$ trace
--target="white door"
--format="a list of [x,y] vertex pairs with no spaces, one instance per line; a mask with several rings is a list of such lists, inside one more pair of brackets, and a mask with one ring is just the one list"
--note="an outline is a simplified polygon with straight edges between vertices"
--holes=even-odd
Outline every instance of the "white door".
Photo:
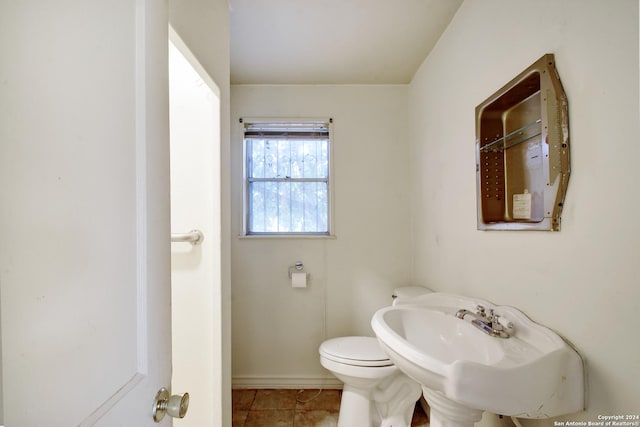
[[86,1],[1,0],[0,5],[0,223],[0,270],[4,419],[6,427],[135,426],[171,425],[170,416],[156,425],[151,416],[153,399],[158,388],[168,385],[171,377],[168,99],[167,76],[167,6],[165,1],[133,0]]

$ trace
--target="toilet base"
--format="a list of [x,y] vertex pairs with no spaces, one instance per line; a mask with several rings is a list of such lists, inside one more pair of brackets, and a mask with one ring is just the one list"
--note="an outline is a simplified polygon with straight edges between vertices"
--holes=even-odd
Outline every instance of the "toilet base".
[[374,387],[370,388],[355,387],[346,383],[343,390],[338,423],[338,427],[410,427],[416,401],[420,398],[422,390],[420,385],[399,371],[384,379]]
[[342,394],[338,423],[338,427],[372,427],[374,419],[370,397],[370,393],[368,391],[349,386],[345,384]]

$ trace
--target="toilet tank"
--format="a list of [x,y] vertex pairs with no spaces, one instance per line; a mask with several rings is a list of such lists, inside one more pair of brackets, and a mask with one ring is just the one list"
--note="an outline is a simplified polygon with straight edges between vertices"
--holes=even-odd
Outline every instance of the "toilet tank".
[[398,303],[405,303],[419,296],[427,294],[433,292],[432,290],[426,287],[420,286],[405,286],[403,287],[399,287],[394,289],[392,296],[393,300],[392,304],[394,305]]

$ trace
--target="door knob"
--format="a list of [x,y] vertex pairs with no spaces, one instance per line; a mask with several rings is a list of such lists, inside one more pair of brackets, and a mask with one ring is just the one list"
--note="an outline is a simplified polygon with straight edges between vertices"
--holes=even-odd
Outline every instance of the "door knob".
[[153,406],[153,418],[156,423],[160,422],[166,414],[174,418],[183,418],[187,411],[189,403],[189,394],[185,393],[182,395],[170,395],[169,391],[166,388],[162,387],[156,395]]

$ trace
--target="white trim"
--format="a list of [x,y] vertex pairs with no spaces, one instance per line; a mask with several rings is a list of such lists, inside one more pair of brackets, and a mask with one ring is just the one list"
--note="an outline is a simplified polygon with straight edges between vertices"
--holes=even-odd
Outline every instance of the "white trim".
[[255,388],[256,389],[315,389],[319,388],[324,389],[342,389],[344,384],[333,376],[265,376],[258,375],[256,376],[236,376],[232,378],[232,388],[237,389]]
[[266,117],[241,117],[243,123],[290,123],[324,123],[331,124],[332,120],[330,116],[324,117],[301,117],[289,116],[283,117],[279,116],[271,117]]
[[338,237],[333,234],[328,235],[326,234],[318,234],[318,235],[299,233],[301,234],[296,234],[290,233],[292,234],[241,234],[237,235],[237,238],[242,239],[292,239],[290,238],[299,239],[335,239]]

